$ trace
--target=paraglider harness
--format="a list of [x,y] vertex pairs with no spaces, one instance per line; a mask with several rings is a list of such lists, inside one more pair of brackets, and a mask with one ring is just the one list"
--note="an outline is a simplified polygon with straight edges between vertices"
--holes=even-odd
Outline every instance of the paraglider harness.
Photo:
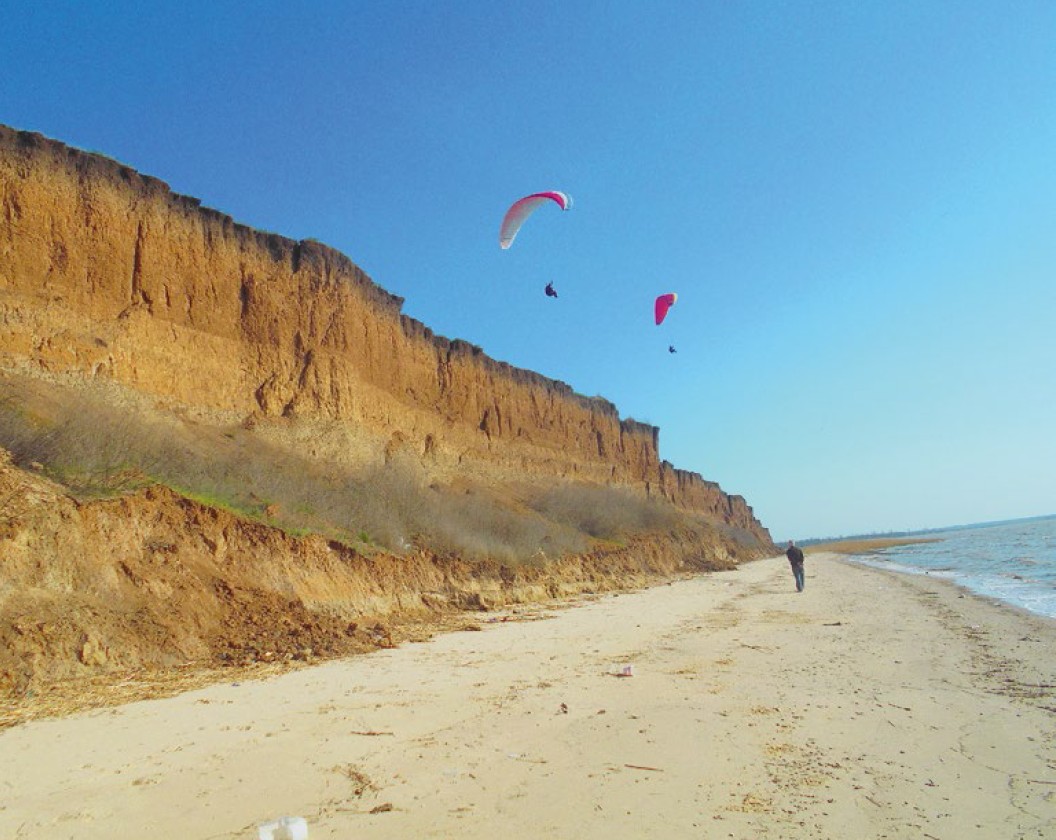
[[558,295],[554,287],[552,282],[549,282],[545,288],[545,294],[549,297],[553,297],[557,299]]

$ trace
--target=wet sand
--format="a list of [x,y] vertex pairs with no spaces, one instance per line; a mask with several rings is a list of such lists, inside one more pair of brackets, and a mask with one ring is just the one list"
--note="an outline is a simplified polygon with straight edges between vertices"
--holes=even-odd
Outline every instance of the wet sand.
[[[1042,838],[1056,835],[1056,623],[972,597],[938,578],[893,575],[823,555],[807,557],[807,590],[797,595],[784,557],[629,594],[578,602],[574,607],[472,616],[481,628],[251,682],[224,683],[172,697],[17,726],[0,733],[0,838],[257,838],[256,825],[286,814],[306,817],[310,838],[804,838]],[[634,675],[614,676],[626,664]]]

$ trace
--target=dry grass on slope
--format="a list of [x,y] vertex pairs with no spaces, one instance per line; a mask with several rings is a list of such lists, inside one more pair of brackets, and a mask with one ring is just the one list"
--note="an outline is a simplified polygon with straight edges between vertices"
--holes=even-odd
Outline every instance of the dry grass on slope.
[[414,462],[397,459],[359,471],[304,457],[240,426],[218,427],[188,421],[160,411],[148,412],[83,391],[8,376],[0,379],[0,446],[10,451],[16,465],[43,473],[79,499],[106,498],[154,484],[165,485],[189,499],[279,528],[293,535],[319,534],[363,551],[375,549],[398,553],[422,546],[436,553],[511,563],[532,563],[585,551],[598,541],[618,543],[631,535],[684,528],[714,528],[692,516],[626,488],[566,483],[507,488],[479,487],[454,489],[430,483]]

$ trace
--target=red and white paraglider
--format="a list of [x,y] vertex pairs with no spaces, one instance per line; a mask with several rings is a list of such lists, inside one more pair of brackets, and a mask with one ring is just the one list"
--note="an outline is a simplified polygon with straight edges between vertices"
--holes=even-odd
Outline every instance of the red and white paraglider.
[[509,208],[502,221],[499,237],[500,247],[505,250],[511,246],[518,232],[525,221],[534,211],[544,204],[551,202],[555,203],[563,210],[569,210],[572,206],[572,198],[565,193],[557,191],[547,191],[530,195],[518,200]]

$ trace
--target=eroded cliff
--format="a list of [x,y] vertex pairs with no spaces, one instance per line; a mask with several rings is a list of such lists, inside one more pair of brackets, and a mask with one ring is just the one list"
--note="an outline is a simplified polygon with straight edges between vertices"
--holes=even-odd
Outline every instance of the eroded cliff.
[[479,347],[434,335],[427,327],[401,313],[402,300],[381,289],[345,256],[315,241],[296,241],[251,229],[116,162],[33,134],[0,128],[0,367],[32,375],[110,381],[202,417],[267,425],[269,419],[285,418],[273,431],[306,446],[311,455],[361,464],[381,461],[398,452],[413,458],[437,481],[469,476],[483,482],[554,478],[626,485],[747,532],[769,546],[769,536],[743,498],[725,494],[717,485],[660,460],[657,428],[622,418],[609,401],[579,396],[563,383],[490,359]]
[[402,301],[379,287],[343,255],[315,241],[297,242],[248,228],[110,159],[0,126],[0,726],[36,715],[174,690],[217,677],[217,669],[270,667],[363,650],[466,620],[460,613],[643,585],[665,576],[727,567],[772,551],[771,539],[744,499],[660,459],[657,428],[621,418],[611,402],[577,395],[566,384],[490,359],[479,347],[441,337],[401,313]]
[[379,551],[366,554],[318,536],[299,538],[183,497],[161,486],[109,499],[79,502],[44,477],[13,467],[7,452],[0,451],[0,727],[42,712],[38,697],[46,687],[71,706],[115,698],[110,683],[93,699],[89,680],[96,674],[120,674],[133,692],[199,669],[304,661],[374,649],[417,635],[454,616],[577,595],[643,586],[661,576],[731,567],[756,551],[720,530],[643,535],[624,545],[606,545],[544,565],[465,561],[418,548],[399,557]]

